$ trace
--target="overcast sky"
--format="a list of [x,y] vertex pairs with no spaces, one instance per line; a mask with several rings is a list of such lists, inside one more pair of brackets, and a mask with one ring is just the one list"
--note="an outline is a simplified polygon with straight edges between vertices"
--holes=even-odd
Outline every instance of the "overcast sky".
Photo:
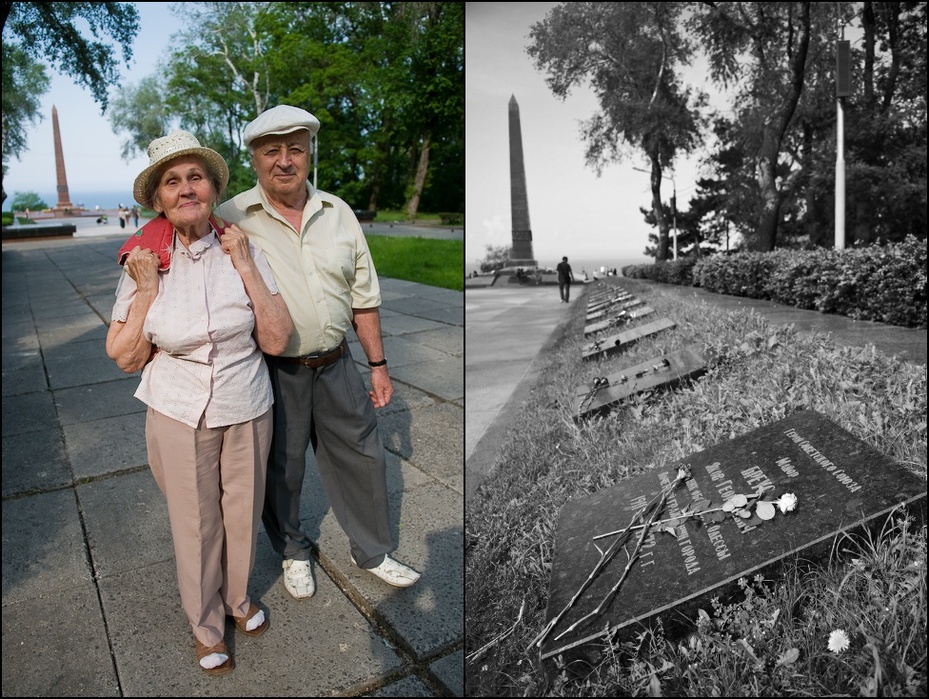
[[[125,190],[127,200],[131,200],[132,184],[135,178],[148,164],[148,155],[139,156],[127,163],[120,156],[122,139],[113,133],[108,116],[101,115],[100,106],[94,102],[89,91],[75,84],[73,78],[61,75],[47,66],[47,73],[51,79],[49,91],[41,98],[41,121],[28,131],[28,151],[24,153],[21,160],[10,159],[8,173],[4,180],[4,188],[10,198],[17,192],[56,192],[57,183],[51,110],[54,105],[57,111],[69,189],[70,194]],[[168,11],[168,2],[135,3],[140,15],[140,30],[133,44],[133,60],[129,66],[122,65],[120,70],[124,83],[138,84],[141,79],[153,73],[158,59],[169,45],[170,35],[181,28],[181,22]],[[117,59],[122,61],[122,50],[117,49]],[[98,202],[88,201],[84,204],[91,208]],[[107,206],[115,206],[118,202],[102,202]],[[53,207],[57,199],[46,203]],[[111,97],[117,90],[111,89]]]
[[[553,95],[525,52],[531,24],[542,21],[550,9],[560,3],[467,3],[466,21],[466,261],[471,264],[485,256],[487,245],[508,245],[512,243],[510,206],[508,102],[514,95],[519,106],[534,254],[540,265],[553,266],[564,256],[583,259],[605,259],[608,265],[642,258],[650,230],[644,221],[638,207],[650,208],[649,174],[634,169],[648,167],[644,157],[637,154],[621,164],[608,165],[600,177],[584,163],[584,145],[580,139],[580,123],[589,119],[599,108],[590,88],[578,88],[564,102]],[[697,163],[680,161],[674,173],[679,201],[684,203],[693,194]],[[663,200],[669,201],[673,182],[663,182]]]

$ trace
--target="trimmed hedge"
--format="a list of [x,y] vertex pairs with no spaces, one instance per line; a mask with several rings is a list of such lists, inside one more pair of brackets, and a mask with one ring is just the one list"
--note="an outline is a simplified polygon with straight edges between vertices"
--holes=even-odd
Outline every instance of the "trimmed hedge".
[[746,252],[728,256],[720,255],[698,259],[691,258],[648,265],[639,265],[623,268],[624,275],[633,278],[645,278],[660,282],[698,286],[713,292],[769,300],[801,308],[908,327],[927,327],[927,242],[909,235],[902,243],[845,249],[779,250],[770,253]]
[[624,267],[622,271],[623,275],[630,278],[649,279],[658,282],[689,286],[693,284],[692,270],[697,262],[697,258],[683,258],[675,261],[667,261],[649,265],[635,265]]

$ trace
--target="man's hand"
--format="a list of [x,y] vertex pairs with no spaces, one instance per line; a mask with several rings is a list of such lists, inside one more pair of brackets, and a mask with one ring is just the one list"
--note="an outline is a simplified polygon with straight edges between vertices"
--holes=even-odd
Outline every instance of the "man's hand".
[[391,399],[394,390],[386,366],[376,367],[371,369],[371,383],[372,389],[369,393],[375,408],[379,408],[387,406]]

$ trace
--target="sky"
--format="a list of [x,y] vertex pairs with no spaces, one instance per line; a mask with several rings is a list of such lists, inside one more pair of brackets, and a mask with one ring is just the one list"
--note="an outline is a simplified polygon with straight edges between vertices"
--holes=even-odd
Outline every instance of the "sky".
[[[511,245],[508,103],[514,95],[519,107],[534,255],[540,266],[555,266],[562,258],[602,261],[608,267],[636,261],[652,261],[643,254],[650,230],[638,209],[651,207],[650,175],[634,168],[649,169],[644,156],[635,155],[622,163],[606,165],[600,177],[584,163],[584,145],[580,138],[580,124],[598,111],[597,99],[588,87],[576,89],[563,101],[555,97],[525,51],[531,25],[544,19],[550,9],[560,3],[467,3],[465,64],[466,70],[466,265],[472,265],[486,256],[486,245]],[[672,180],[662,183],[662,198],[668,202],[675,184],[681,205],[692,195],[699,168],[695,158],[677,163]],[[719,107],[721,96],[711,102]]]
[[[99,204],[107,209],[121,203],[132,204],[132,185],[135,178],[149,163],[147,155],[138,155],[127,163],[121,156],[121,142],[126,138],[114,134],[107,115],[102,115],[100,105],[95,102],[88,90],[75,84],[72,78],[59,74],[46,63],[46,72],[50,79],[50,90],[42,97],[40,112],[43,118],[28,131],[28,148],[20,160],[10,159],[8,172],[4,180],[4,188],[8,196],[5,208],[17,192],[35,192],[45,197],[50,207],[57,203],[57,184],[51,108],[57,109],[67,180],[72,203],[82,203],[90,209]],[[140,16],[140,28],[132,47],[134,57],[128,66],[124,63],[119,67],[124,83],[136,84],[156,70],[158,60],[169,45],[169,35],[182,28],[182,22],[169,12],[167,2],[135,3]],[[77,197],[87,198],[97,193],[125,192],[125,201],[79,201]],[[123,61],[122,49],[117,47],[116,58]],[[116,93],[115,87],[110,90],[111,99]]]

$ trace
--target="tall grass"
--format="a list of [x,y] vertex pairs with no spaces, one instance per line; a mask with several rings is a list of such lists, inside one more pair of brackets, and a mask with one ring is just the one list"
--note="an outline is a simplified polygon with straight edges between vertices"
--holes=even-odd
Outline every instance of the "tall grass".
[[[721,600],[688,638],[667,638],[660,627],[642,634],[634,643],[602,643],[596,664],[560,664],[554,660],[541,661],[530,643],[544,626],[557,518],[562,505],[647,470],[666,467],[701,449],[734,438],[806,407],[818,411],[921,477],[926,478],[926,370],[868,349],[836,348],[826,335],[797,333],[793,328],[774,327],[752,312],[723,312],[699,302],[670,298],[657,289],[648,289],[648,304],[677,323],[677,329],[641,341],[619,356],[598,365],[581,361],[584,303],[576,304],[574,317],[540,373],[547,381],[535,387],[508,436],[495,469],[466,505],[466,679],[468,696],[598,696],[671,694],[693,696],[818,695],[826,693],[926,695],[926,532],[923,525],[898,517],[870,541],[836,541],[834,559],[812,571],[793,565],[775,580],[744,580],[742,599]],[[572,400],[577,386],[692,343],[700,344],[715,363],[701,379],[671,392],[651,392],[616,408],[607,418],[574,423]],[[851,639],[850,648],[839,656],[827,650],[827,635],[843,628]]]
[[462,291],[464,287],[464,241],[434,239],[414,237],[398,237],[371,235],[366,238],[379,276],[415,282],[427,285]]

